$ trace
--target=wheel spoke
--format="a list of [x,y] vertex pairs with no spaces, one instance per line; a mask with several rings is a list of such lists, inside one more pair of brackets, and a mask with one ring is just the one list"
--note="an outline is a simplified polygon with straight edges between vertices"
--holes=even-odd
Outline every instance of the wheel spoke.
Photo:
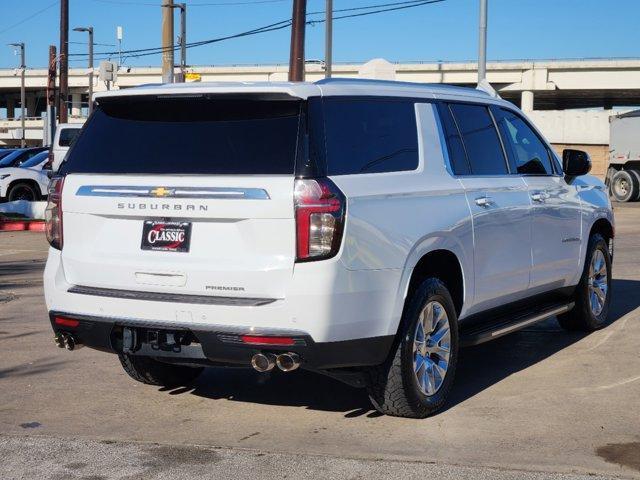
[[444,380],[445,375],[447,370],[448,364],[447,362],[441,359],[436,362],[433,362],[434,367],[440,377],[440,381]]
[[425,367],[425,357],[418,353],[415,357],[414,364],[414,370],[416,374],[424,367]]
[[595,293],[599,301],[599,304],[603,305],[606,297],[606,296],[599,286],[594,288],[594,293]]
[[439,384],[436,384],[435,371],[435,364],[431,361],[427,370],[427,373],[429,378],[429,382],[431,386],[431,389],[429,393],[434,394],[437,389],[439,386]]

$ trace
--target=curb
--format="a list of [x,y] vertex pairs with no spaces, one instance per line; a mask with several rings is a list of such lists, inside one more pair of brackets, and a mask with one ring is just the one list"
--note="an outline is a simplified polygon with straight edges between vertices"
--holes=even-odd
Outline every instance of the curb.
[[0,231],[28,231],[45,232],[45,223],[43,220],[31,221],[12,221],[0,221]]

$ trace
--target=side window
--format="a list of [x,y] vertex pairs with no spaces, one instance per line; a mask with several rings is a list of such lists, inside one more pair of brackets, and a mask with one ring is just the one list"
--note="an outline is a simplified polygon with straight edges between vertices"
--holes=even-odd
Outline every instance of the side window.
[[458,104],[450,104],[450,108],[462,137],[473,175],[508,175],[508,170],[501,143],[492,118],[486,106],[480,105]]
[[497,120],[504,140],[510,152],[511,159],[518,174],[529,175],[552,175],[554,172],[547,146],[541,140],[535,132],[516,113],[506,109],[500,109]]
[[70,147],[73,143],[78,135],[81,129],[71,128],[61,129],[58,145],[62,147]]
[[445,104],[439,103],[438,108],[448,150],[451,166],[455,175],[469,175],[471,171],[460,133],[451,113],[449,106]]
[[418,166],[419,162],[417,128],[414,102],[405,100],[369,99],[354,99],[330,98],[325,100],[324,116],[325,124],[328,175],[360,174],[415,170]]

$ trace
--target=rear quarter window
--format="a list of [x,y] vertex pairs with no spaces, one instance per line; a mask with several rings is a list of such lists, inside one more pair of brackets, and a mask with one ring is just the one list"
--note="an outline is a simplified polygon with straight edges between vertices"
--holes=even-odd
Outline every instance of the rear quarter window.
[[364,174],[415,170],[419,163],[417,128],[414,101],[399,99],[327,98],[324,103],[324,113],[326,144],[326,159],[328,175]]

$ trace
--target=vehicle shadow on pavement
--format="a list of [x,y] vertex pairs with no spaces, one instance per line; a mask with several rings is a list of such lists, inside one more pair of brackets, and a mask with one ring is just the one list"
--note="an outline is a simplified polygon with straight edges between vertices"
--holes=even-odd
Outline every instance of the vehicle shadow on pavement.
[[[456,379],[450,398],[443,411],[452,408],[513,374],[526,369],[566,348],[590,335],[582,332],[567,332],[560,327],[554,317],[536,325],[488,343],[462,349],[460,354]],[[613,279],[612,284],[613,300],[610,308],[607,327],[640,307],[640,298],[637,294],[640,290],[640,281]]]
[[[174,395],[190,393],[199,397],[269,405],[304,407],[314,410],[344,413],[345,418],[381,416],[373,408],[364,389],[357,389],[325,376],[305,371],[298,371],[285,374],[277,371],[262,375],[249,369],[208,368],[200,377],[194,386],[165,390]],[[565,332],[553,318],[527,329],[481,345],[462,349],[454,386],[449,400],[443,411],[450,409],[515,373],[528,368],[586,337],[588,334],[577,332]],[[640,281],[624,280],[613,280],[614,301],[610,307],[609,324],[613,323],[640,306]]]
[[256,372],[250,369],[237,369],[209,368],[201,375],[191,393],[198,396],[213,399],[225,399],[240,402],[301,407],[320,411],[343,412],[349,417],[371,414],[374,410],[364,389],[357,389],[320,374],[301,370],[288,373],[273,371],[265,374]]

